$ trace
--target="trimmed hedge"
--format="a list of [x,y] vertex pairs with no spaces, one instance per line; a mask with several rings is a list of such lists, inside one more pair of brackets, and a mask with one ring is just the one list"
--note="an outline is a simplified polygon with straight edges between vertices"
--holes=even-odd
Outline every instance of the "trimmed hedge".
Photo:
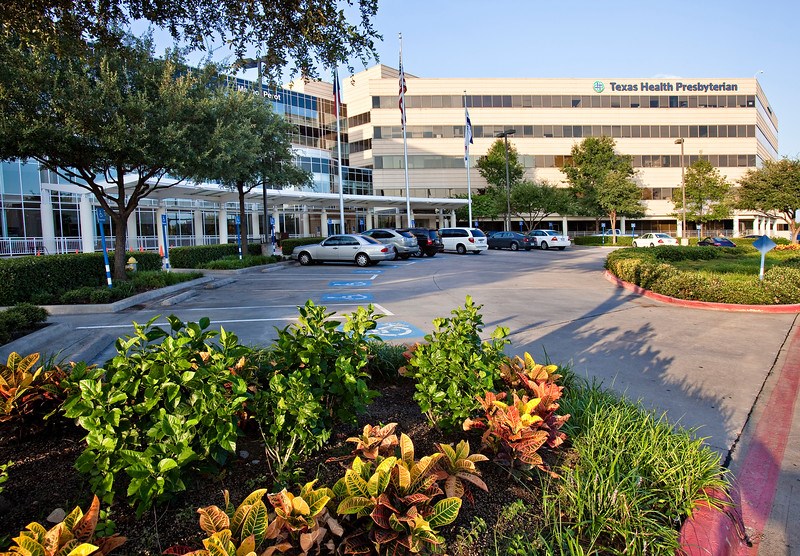
[[[590,246],[614,246],[611,236],[605,236],[605,243],[603,243],[603,237],[599,236],[582,236],[580,237],[572,237],[573,242],[575,245]],[[633,238],[629,235],[624,235],[622,236],[617,236],[617,241],[616,246],[631,246]]]
[[774,266],[765,272],[764,281],[759,281],[758,276],[743,276],[739,274],[719,274],[682,271],[668,263],[680,260],[701,260],[719,257],[722,252],[732,253],[745,252],[753,247],[721,248],[685,247],[661,247],[653,249],[630,249],[614,251],[606,258],[605,268],[620,279],[657,293],[681,299],[723,303],[763,305],[800,303],[800,269],[794,259],[789,259],[789,264]]
[[5,344],[14,339],[33,331],[40,325],[46,321],[48,317],[48,312],[43,308],[27,303],[21,303],[0,312],[0,345]]
[[282,252],[284,256],[290,256],[295,247],[299,246],[319,243],[327,238],[324,237],[305,237],[303,238],[294,238],[282,240],[281,245]]
[[[47,255],[0,259],[0,306],[9,306],[17,303],[33,301],[39,303],[45,303],[49,300],[58,299],[64,292],[84,286],[95,287],[106,283],[104,261],[101,253],[85,253],[79,254]],[[132,256],[137,258],[139,270],[161,270],[161,258],[157,253],[137,252],[127,252],[125,261]],[[113,252],[109,252],[109,261],[113,271]]]
[[[228,257],[238,255],[238,244],[232,243],[225,244],[207,245],[183,247],[177,247],[169,249],[170,263],[173,268],[184,268],[191,269],[202,268],[208,263]],[[261,255],[261,243],[248,243],[248,253]]]

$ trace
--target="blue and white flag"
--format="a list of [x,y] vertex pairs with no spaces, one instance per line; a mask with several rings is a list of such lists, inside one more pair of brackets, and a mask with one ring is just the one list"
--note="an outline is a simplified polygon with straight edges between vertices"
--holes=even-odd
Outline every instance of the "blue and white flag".
[[465,166],[469,168],[469,145],[473,143],[473,135],[471,121],[469,115],[468,110],[465,102],[465,115],[466,123],[464,132],[465,146]]

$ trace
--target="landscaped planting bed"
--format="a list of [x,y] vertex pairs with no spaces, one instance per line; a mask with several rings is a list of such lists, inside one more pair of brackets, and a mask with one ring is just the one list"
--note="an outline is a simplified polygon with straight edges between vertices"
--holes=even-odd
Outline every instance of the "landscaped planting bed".
[[605,264],[606,269],[620,279],[660,294],[682,299],[712,302],[751,305],[800,304],[800,257],[797,251],[785,248],[772,250],[766,256],[764,279],[759,280],[760,253],[750,245],[731,248],[684,246],[668,246],[653,248],[620,249],[609,254]]
[[[134,335],[117,342],[119,355],[98,368],[79,363],[69,367],[13,355],[2,370],[0,444],[10,467],[0,468],[0,547],[45,540],[48,515],[56,507],[68,514],[61,528],[71,530],[77,539],[122,554],[184,554],[205,548],[215,554],[298,554],[393,553],[503,554],[622,553],[675,554],[678,528],[707,488],[727,488],[717,456],[701,442],[632,404],[576,379],[567,369],[535,363],[529,356],[506,357],[508,329],[497,328],[483,341],[480,309],[468,297],[465,306],[434,322],[434,331],[417,347],[395,346],[369,338],[378,316],[364,307],[347,316],[343,325],[323,308],[309,303],[299,308],[300,320],[281,331],[275,344],[261,350],[242,346],[234,334],[208,329],[208,319],[186,324],[171,316],[167,331],[148,323],[136,326]],[[27,540],[18,535],[28,525]]]

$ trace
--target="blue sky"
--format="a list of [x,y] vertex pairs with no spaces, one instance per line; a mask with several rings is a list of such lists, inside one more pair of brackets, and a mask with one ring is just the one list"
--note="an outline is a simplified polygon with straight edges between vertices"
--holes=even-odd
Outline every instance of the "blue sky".
[[[381,0],[375,26],[385,39],[379,47],[380,61],[397,68],[399,46],[398,33],[403,33],[403,59],[406,72],[423,77],[504,77],[559,78],[576,77],[604,79],[670,76],[692,78],[751,78],[761,69],[758,79],[779,119],[779,154],[800,158],[800,23],[800,4],[790,0],[753,2],[707,0],[656,2],[650,0],[628,1],[498,0],[491,2],[476,0]],[[352,61],[357,71],[361,63]]]
[[[398,34],[403,33],[403,59],[406,72],[422,77],[468,77],[591,78],[595,79],[672,77],[734,79],[751,78],[762,69],[758,78],[779,120],[779,154],[800,159],[800,71],[796,68],[800,57],[800,4],[790,0],[766,0],[759,2],[732,0],[671,0],[667,2],[612,0],[548,0],[494,0],[380,0],[375,28],[385,38],[378,46],[380,62],[397,68],[399,48]],[[364,68],[358,60],[350,61],[356,71]],[[340,67],[340,76],[344,79],[345,69]]]

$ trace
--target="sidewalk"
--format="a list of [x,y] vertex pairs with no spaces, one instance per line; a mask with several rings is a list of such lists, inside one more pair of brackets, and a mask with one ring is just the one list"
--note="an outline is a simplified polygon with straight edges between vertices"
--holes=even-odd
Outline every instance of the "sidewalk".
[[729,514],[700,510],[693,521],[684,526],[683,537],[686,554],[690,556],[710,555],[719,556],[800,556],[800,405],[797,401],[800,393],[800,324],[796,319],[784,346],[766,378],[740,438],[731,451],[729,466],[734,487],[733,498],[737,507]]

